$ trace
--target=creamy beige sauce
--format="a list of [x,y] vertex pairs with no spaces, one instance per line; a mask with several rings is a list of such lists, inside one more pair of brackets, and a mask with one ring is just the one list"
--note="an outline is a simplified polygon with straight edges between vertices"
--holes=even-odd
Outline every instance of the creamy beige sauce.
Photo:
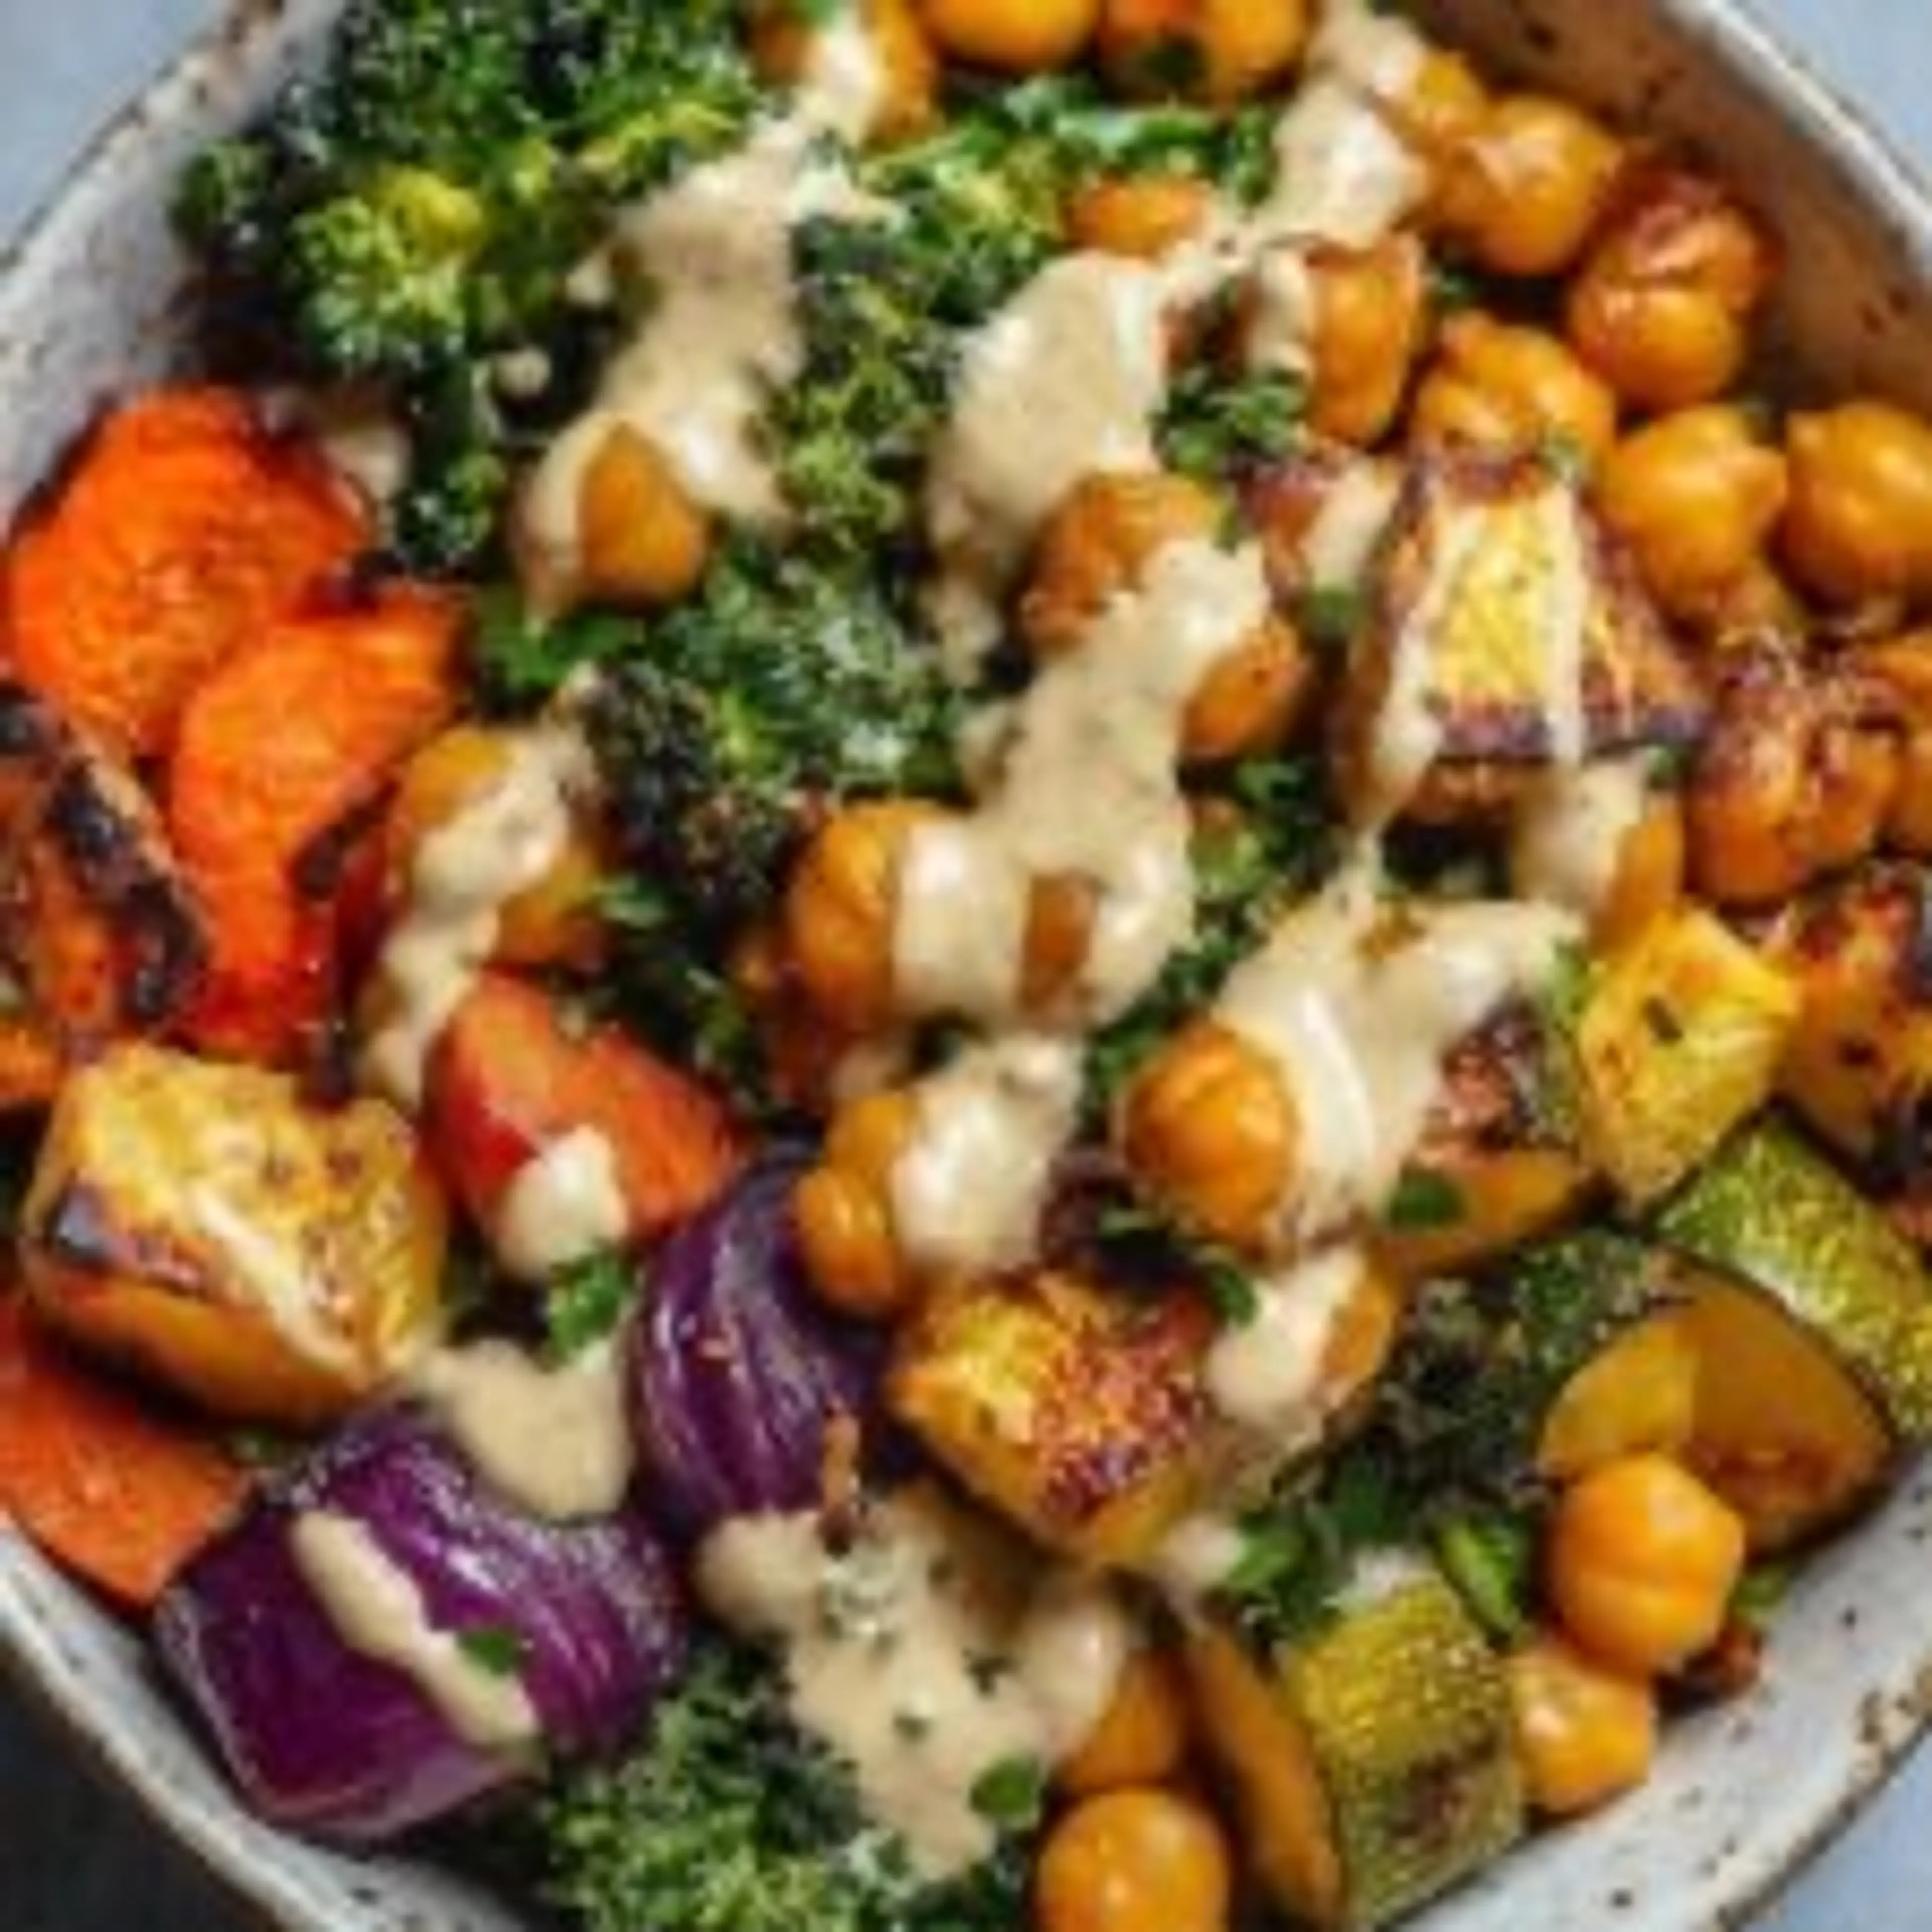
[[1276,142],[1280,184],[1260,219],[1276,235],[1322,238],[1361,248],[1385,237],[1420,203],[1430,186],[1429,171],[1376,108],[1346,80],[1324,74],[1310,81],[1278,124]]
[[584,267],[584,294],[608,299],[626,288],[640,292],[645,306],[637,331],[605,369],[595,406],[558,437],[529,480],[520,512],[526,587],[544,604],[568,604],[582,578],[581,500],[588,470],[614,428],[629,427],[659,452],[694,502],[725,518],[756,526],[782,523],[788,507],[760,429],[771,398],[800,377],[805,361],[793,268],[793,232],[818,216],[871,220],[886,212],[855,188],[843,161],[824,151],[823,136],[861,142],[889,105],[890,75],[860,8],[848,5],[812,34],[811,61],[789,115],[760,127],[736,152],[702,166],[623,214],[610,241]]
[[1246,1540],[1239,1523],[1232,1514],[1205,1511],[1185,1518],[1162,1539],[1145,1568],[1146,1576],[1174,1607],[1185,1614],[1193,1611],[1226,1585],[1240,1565],[1246,1551]]
[[1392,643],[1389,683],[1369,747],[1368,819],[1377,828],[1400,817],[1426,778],[1442,749],[1446,730],[1437,705],[1437,643],[1441,626],[1464,594],[1464,573],[1480,559],[1490,530],[1485,515],[1470,513],[1450,516],[1424,590],[1402,621]]
[[742,1635],[782,1648],[795,1721],[853,1768],[868,1815],[898,1837],[921,1872],[939,1878],[970,1868],[994,1849],[994,1828],[974,1806],[974,1787],[994,1767],[1024,1760],[1048,1770],[1078,1748],[1104,1713],[1135,1645],[1131,1621],[1112,1591],[1099,1580],[1054,1576],[1017,1605],[988,1571],[977,1532],[932,1498],[902,1496],[882,1505],[855,1546],[840,1555],[826,1550],[816,1516],[764,1516],[730,1522],[703,1546],[696,1568],[698,1590],[715,1614]]
[[1034,1252],[1055,1161],[1076,1135],[1083,1071],[1078,1048],[1062,1040],[1019,1035],[968,1048],[951,1066],[915,1090],[916,1121],[911,1139],[892,1170],[891,1193],[894,1227],[901,1250],[917,1271],[929,1279],[950,1275],[984,1276],[1018,1268]]
[[1311,372],[1320,316],[1318,292],[1306,250],[1300,248],[1280,244],[1268,249],[1261,256],[1251,280],[1252,304],[1244,344],[1246,361],[1252,370],[1306,375]]
[[628,1230],[630,1217],[620,1180],[616,1153],[607,1137],[592,1127],[580,1127],[559,1138],[515,1172],[498,1207],[490,1232],[495,1256],[514,1279],[539,1285],[557,1272],[622,1243]]
[[1640,756],[1556,770],[1532,794],[1514,821],[1509,854],[1511,889],[1520,896],[1554,904],[1588,920],[1603,909],[1615,885],[1625,840],[1642,820],[1648,806],[1648,759]]
[[1555,970],[1563,946],[1580,936],[1580,922],[1558,908],[1504,902],[1383,906],[1366,879],[1349,878],[1287,916],[1264,948],[1236,970],[1216,1009],[1217,1018],[1274,1062],[1295,1103],[1303,1146],[1280,1215],[1282,1237],[1290,1247],[1342,1226],[1388,1203],[1438,1095],[1446,1054],[1513,998],[1532,992]]
[[376,1004],[383,1018],[365,1046],[362,1070],[370,1085],[410,1110],[420,1106],[424,1064],[437,1040],[472,988],[495,947],[503,908],[544,878],[566,850],[573,834],[573,801],[593,783],[593,760],[576,726],[559,720],[536,727],[521,736],[501,776],[454,818],[426,838],[412,866],[407,909],[388,937],[376,968]]
[[800,90],[796,110],[800,118],[814,127],[830,130],[855,146],[863,143],[878,125],[890,102],[891,79],[886,59],[868,22],[862,0],[844,0],[830,20],[815,27],[811,36],[808,63]]
[[1337,476],[1298,547],[1306,584],[1315,590],[1355,590],[1365,582],[1378,548],[1393,518],[1403,488],[1403,477],[1398,465],[1366,457],[1348,464]]
[[409,1676],[458,1736],[480,1750],[520,1755],[538,1742],[541,1728],[538,1716],[523,1684],[514,1674],[500,1674],[466,1654],[454,1636],[431,1627],[420,1592],[410,1576],[389,1558],[360,1522],[326,1510],[299,1514],[289,1530],[290,1550],[298,1570],[344,1645],[361,1656],[401,1671]]
[[621,1357],[616,1344],[607,1341],[561,1366],[547,1366],[508,1342],[494,1340],[430,1354],[412,1371],[408,1385],[482,1478],[508,1502],[548,1522],[569,1522],[609,1516],[620,1507],[630,1486],[634,1450],[626,1417]]
[[1276,1470],[1298,1453],[1318,1443],[1334,1404],[1326,1360],[1336,1325],[1363,1286],[1366,1262],[1359,1249],[1342,1246],[1261,1278],[1255,1283],[1256,1310],[1251,1320],[1223,1327],[1210,1352],[1205,1368],[1205,1386],[1219,1414],[1267,1450]]
[[944,569],[932,605],[951,662],[968,674],[998,637],[1000,602],[1020,572],[1047,518],[1078,482],[1096,472],[1150,470],[1156,462],[1152,425],[1168,389],[1166,314],[1172,295],[1168,279],[1157,266],[1095,253],[1067,255],[1052,262],[968,342],[956,410],[933,450],[927,502],[928,528]]
[[1108,605],[1080,644],[1045,670],[1014,710],[991,794],[975,813],[920,826],[911,836],[902,865],[894,935],[896,988],[907,1012],[1010,1025],[1019,1016],[1029,898],[1036,881],[1060,878],[1084,883],[1094,903],[1090,944],[1062,1016],[1073,1025],[1105,1024],[1138,998],[1192,932],[1193,907],[1190,814],[1177,773],[1186,709],[1210,670],[1264,620],[1271,605],[1262,557],[1253,546],[1227,553],[1204,542],[1171,544],[1149,566],[1144,588]]

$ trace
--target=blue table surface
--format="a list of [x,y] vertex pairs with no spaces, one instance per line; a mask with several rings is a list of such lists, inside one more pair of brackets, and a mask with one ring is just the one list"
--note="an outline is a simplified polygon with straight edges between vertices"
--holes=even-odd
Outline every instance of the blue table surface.
[[[0,1932],[242,1932],[248,1920],[198,1877],[121,1796],[97,1788],[64,1758],[58,1736],[0,1694]],[[212,0],[92,0],[63,22],[39,0],[0,0],[0,232],[9,228],[46,192],[75,146],[198,24],[218,10]],[[1926,1932],[1932,1925],[1932,1835],[1918,1821],[1932,1816],[1932,1750],[1922,1753],[1845,1838],[1801,1880],[1760,1932]],[[1932,16],[1924,0],[1757,0],[1762,10],[1932,165],[1932,96],[1924,84],[1932,58]]]

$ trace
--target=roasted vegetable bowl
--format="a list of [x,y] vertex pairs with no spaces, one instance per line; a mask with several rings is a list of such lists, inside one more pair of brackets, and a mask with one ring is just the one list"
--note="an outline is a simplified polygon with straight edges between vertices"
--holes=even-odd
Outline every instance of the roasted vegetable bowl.
[[[1042,1932],[1522,1922],[1577,1846],[1628,1871],[1630,1828],[1718,1736],[1792,1731],[1786,1639],[1899,1540],[1932,1407],[1922,1070],[1932,431],[1876,352],[1790,361],[1804,194],[1473,56],[1429,9],[689,0],[361,0],[226,133],[179,143],[170,217],[190,269],[182,362],[151,380],[134,362],[17,516],[0,575],[0,828],[9,844],[0,1083],[18,1209],[0,1333],[0,1507],[79,1587],[59,1614],[118,1621],[242,1808],[284,1836],[260,1895],[313,1924],[568,1921],[598,1932],[1038,1925]],[[1684,1927],[1750,1888],[1736,1833],[1649,1909]],[[373,1902],[326,1876],[380,1850]]]

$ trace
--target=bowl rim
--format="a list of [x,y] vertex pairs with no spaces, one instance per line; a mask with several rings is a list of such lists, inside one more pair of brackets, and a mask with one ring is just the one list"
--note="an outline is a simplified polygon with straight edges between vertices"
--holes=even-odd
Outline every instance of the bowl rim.
[[[134,1810],[254,1924],[313,1932],[315,1922],[264,1868],[255,1846],[196,1797],[178,1790],[146,1759],[133,1737],[92,1706],[88,1687],[38,1625],[38,1615],[10,1574],[15,1558],[50,1572],[53,1569],[0,1514],[0,1691],[18,1694],[34,1724],[74,1745],[74,1757],[106,1799]],[[1898,248],[1918,260],[1923,279],[1932,283],[1932,165],[1922,161],[1747,0],[1654,0],[1659,16],[1703,46],[1744,89],[1758,97],[1837,177],[1850,198],[1878,214]],[[188,38],[109,112],[0,243],[0,292],[57,269],[82,232],[85,212],[142,146],[154,110],[197,94],[212,64],[246,54],[300,10],[288,0],[228,0],[221,14]],[[1906,1722],[1868,1743],[1844,1792],[1804,1830],[1793,1834],[1752,1880],[1718,1908],[1707,1932],[1744,1932],[1862,1815],[1932,1730],[1932,1697],[1925,1699]],[[236,1821],[250,1822],[238,1800],[228,1800]],[[112,1614],[91,1597],[85,1600],[104,1619]]]

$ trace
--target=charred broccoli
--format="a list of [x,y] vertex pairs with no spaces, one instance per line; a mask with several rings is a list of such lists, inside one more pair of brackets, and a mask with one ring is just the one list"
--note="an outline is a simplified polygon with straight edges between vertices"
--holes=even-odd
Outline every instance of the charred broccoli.
[[[686,0],[644,8],[629,0],[356,0],[344,20],[325,72],[290,86],[256,128],[208,150],[188,171],[177,199],[178,224],[208,268],[216,322],[258,374],[265,363],[298,382],[374,382],[390,392],[413,435],[413,482],[396,509],[396,544],[412,564],[446,570],[470,562],[494,535],[514,460],[586,400],[601,322],[571,304],[571,272],[603,237],[616,206],[737,140],[759,96],[740,42],[737,0]],[[513,358],[541,373],[532,393],[500,380]]]

